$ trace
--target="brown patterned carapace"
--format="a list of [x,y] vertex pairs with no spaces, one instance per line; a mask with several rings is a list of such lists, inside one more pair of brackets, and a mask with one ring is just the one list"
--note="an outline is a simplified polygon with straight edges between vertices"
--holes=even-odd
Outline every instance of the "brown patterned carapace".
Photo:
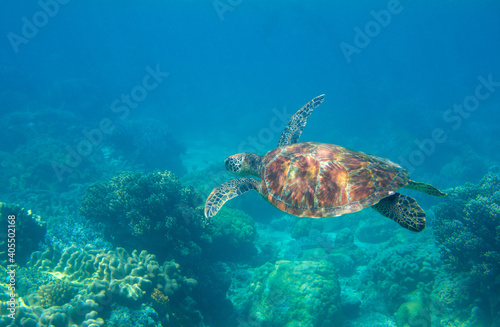
[[409,180],[408,173],[398,165],[386,159],[351,150],[335,145],[321,143],[307,142],[280,147],[269,152],[262,158],[262,195],[279,209],[294,215],[318,218],[329,216],[337,216],[356,211],[375,204],[380,200],[392,194],[398,189],[407,185]]

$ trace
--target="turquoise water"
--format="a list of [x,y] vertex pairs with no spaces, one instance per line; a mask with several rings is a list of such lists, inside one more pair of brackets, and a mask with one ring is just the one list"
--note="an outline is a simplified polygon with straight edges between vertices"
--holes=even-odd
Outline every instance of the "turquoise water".
[[[326,2],[227,0],[203,1],[104,1],[41,0],[24,3],[6,1],[0,5],[0,59],[0,194],[2,227],[0,249],[2,274],[0,326],[28,326],[53,320],[53,325],[146,326],[500,326],[500,194],[499,167],[500,49],[500,4],[496,1],[382,1]],[[410,232],[370,209],[338,217],[303,220],[276,209],[253,191],[231,200],[213,221],[206,221],[202,208],[212,189],[234,177],[225,171],[224,158],[243,151],[263,155],[276,147],[287,122],[300,107],[322,93],[326,98],[310,117],[299,141],[330,143],[389,159],[408,171],[413,180],[429,183],[449,194],[445,199],[410,190],[401,192],[416,199],[427,215],[427,228],[421,233]],[[9,317],[9,289],[8,272],[9,216],[16,216],[16,317]],[[77,265],[65,259],[71,255],[81,258]],[[89,272],[78,276],[63,267]],[[95,303],[74,313],[86,300]],[[118,271],[109,277],[97,267],[105,271]],[[144,250],[156,258],[138,255]]]

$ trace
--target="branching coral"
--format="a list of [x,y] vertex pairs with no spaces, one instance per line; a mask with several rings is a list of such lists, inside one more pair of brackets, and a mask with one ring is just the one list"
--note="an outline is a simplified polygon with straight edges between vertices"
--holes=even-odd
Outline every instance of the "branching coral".
[[161,253],[168,259],[173,258],[184,265],[198,263],[203,251],[211,254],[205,257],[215,260],[222,258],[243,258],[242,251],[250,254],[254,251],[253,244],[256,234],[253,219],[240,210],[223,208],[220,213],[211,220],[209,228],[205,229],[201,196],[191,187],[184,187],[170,171],[149,173],[129,172],[121,173],[106,183],[98,183],[92,186],[82,201],[81,214],[93,221],[100,222],[106,226],[105,234],[116,243],[126,245],[134,243],[134,247],[139,247]]
[[55,306],[61,306],[70,301],[77,293],[79,288],[73,284],[69,282],[62,280],[56,279],[45,284],[41,286],[36,294],[29,301],[31,305],[37,305],[42,307],[47,308]]
[[436,239],[443,245],[442,255],[455,271],[468,272],[480,286],[485,287],[491,284],[500,273],[500,175],[490,173],[484,177],[478,185],[468,184],[462,187],[458,187],[450,192],[445,203],[441,204],[434,208],[436,219],[434,223]]
[[481,303],[482,311],[492,319],[497,315],[500,305],[496,295],[500,286],[500,235],[500,175],[489,172],[478,185],[468,184],[462,187],[457,187],[450,192],[446,202],[441,204],[434,208],[436,218],[434,222],[436,239],[441,244],[442,255],[454,272],[463,272],[469,277],[468,290],[473,296],[482,299]]
[[91,186],[82,202],[81,213],[88,219],[103,223],[106,227],[105,234],[119,244],[129,244],[132,240],[136,246],[162,252],[178,260],[197,257],[201,252],[201,248],[209,242],[203,236],[202,219],[201,198],[192,188],[183,188],[180,182],[171,172],[166,171],[146,174],[137,172],[125,172],[121,173],[106,183],[98,183]]

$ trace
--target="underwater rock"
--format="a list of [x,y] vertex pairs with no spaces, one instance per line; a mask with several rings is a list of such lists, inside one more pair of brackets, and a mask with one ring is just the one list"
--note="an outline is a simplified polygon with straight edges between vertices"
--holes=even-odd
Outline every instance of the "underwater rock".
[[340,302],[340,286],[334,266],[328,262],[302,261],[278,261],[275,265],[268,263],[255,269],[253,276],[245,294],[241,294],[233,300],[238,305],[241,317],[248,317],[252,321],[263,326],[271,326],[334,327],[343,325]]

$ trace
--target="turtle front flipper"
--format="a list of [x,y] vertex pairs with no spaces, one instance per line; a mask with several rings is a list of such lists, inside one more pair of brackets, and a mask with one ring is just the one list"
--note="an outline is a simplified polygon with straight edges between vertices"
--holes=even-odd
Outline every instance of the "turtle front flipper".
[[448,195],[435,187],[429,184],[418,182],[411,180],[409,180],[407,186],[406,184],[405,188],[414,190],[422,192],[429,195],[442,197]]
[[254,190],[260,193],[260,182],[253,178],[237,178],[220,185],[214,189],[208,197],[205,206],[205,217],[208,218],[214,217],[224,204],[224,203],[233,198],[249,191]]
[[294,114],[288,123],[283,132],[278,143],[278,147],[289,145],[297,143],[299,139],[303,129],[305,126],[308,118],[315,108],[319,106],[324,100],[325,95],[324,94],[314,98],[306,104]]
[[398,193],[396,193],[381,200],[376,204],[371,207],[384,216],[389,218],[395,221],[408,230],[418,232],[422,231],[426,225],[425,219],[426,215],[422,208],[417,203],[415,199]]

